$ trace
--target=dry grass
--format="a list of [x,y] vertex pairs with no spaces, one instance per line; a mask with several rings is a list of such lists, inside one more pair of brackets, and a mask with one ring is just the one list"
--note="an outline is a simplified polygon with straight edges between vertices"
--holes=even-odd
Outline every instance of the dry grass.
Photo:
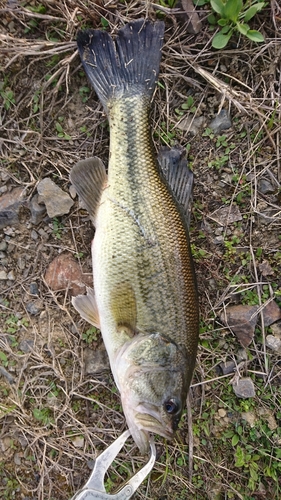
[[[154,140],[157,149],[164,143],[179,142],[190,149],[190,159],[196,178],[191,236],[199,284],[202,325],[201,342],[190,400],[193,416],[193,440],[190,444],[188,466],[188,414],[184,415],[175,444],[157,440],[158,457],[154,472],[134,497],[140,499],[273,499],[281,495],[281,485],[268,473],[274,469],[280,477],[280,432],[269,427],[269,417],[281,420],[280,381],[280,360],[265,344],[268,328],[264,326],[263,309],[266,302],[280,297],[280,249],[281,203],[280,130],[281,118],[280,95],[280,6],[273,0],[255,22],[267,38],[265,44],[257,45],[241,38],[229,49],[217,52],[211,49],[211,34],[206,18],[207,12],[200,13],[204,29],[197,35],[189,35],[174,11],[164,6],[166,32],[159,86],[156,90],[152,113]],[[45,268],[59,252],[66,250],[79,257],[83,271],[91,271],[90,246],[93,231],[87,216],[77,205],[69,216],[62,218],[60,234],[55,234],[52,220],[41,223],[49,238],[32,240],[28,209],[22,209],[19,226],[9,234],[14,247],[8,256],[8,270],[13,269],[18,277],[15,281],[1,282],[1,324],[0,347],[2,366],[0,413],[1,424],[0,497],[7,498],[67,500],[89,476],[88,463],[126,428],[117,392],[109,372],[96,379],[84,373],[85,342],[80,336],[89,328],[74,312],[68,292],[51,292],[44,281]],[[109,30],[115,30],[129,20],[143,16],[156,17],[155,4],[148,2],[86,2],[81,0],[57,2],[42,0],[43,11],[34,0],[19,5],[10,1],[0,7],[1,97],[1,174],[4,185],[25,187],[28,199],[35,193],[37,184],[43,177],[52,176],[63,189],[68,190],[70,169],[77,160],[95,154],[107,162],[108,134],[105,115],[94,93],[84,89],[88,86],[76,51],[75,36],[81,26],[101,26],[101,18],[107,19]],[[187,95],[193,95],[196,116],[203,114],[209,119],[223,107],[230,112],[234,125],[226,134],[227,145],[233,144],[229,161],[221,161],[226,148],[209,135],[192,136],[176,129],[179,118],[175,111],[187,100]],[[245,363],[237,361],[238,344],[231,332],[217,320],[227,304],[253,301],[259,305],[259,327]],[[240,401],[234,396],[230,382],[233,375],[217,374],[218,363],[234,358],[239,375],[250,375],[258,392],[253,401]],[[131,442],[114,462],[111,477],[115,488],[144,462]],[[234,434],[239,436],[239,445],[252,455],[263,450],[257,463],[259,477],[252,489],[250,481],[255,470],[246,462],[237,466],[237,446],[230,443]],[[219,207],[238,205],[243,217],[242,222],[220,226],[212,216]],[[34,281],[38,284],[42,309],[40,314],[32,317],[25,306],[31,298],[29,288]],[[275,194],[263,195],[258,185],[261,178],[271,181]],[[271,265],[274,274],[263,277],[259,266],[264,259]],[[252,429],[242,418],[242,412],[252,412],[256,420]],[[26,354],[19,346],[23,339],[35,340]],[[223,234],[225,245],[214,245],[214,234]],[[102,343],[99,337],[89,345],[93,350]],[[58,136],[57,123],[61,124],[64,136]],[[220,417],[219,409],[225,409],[226,417]],[[193,448],[193,479],[190,474]]]

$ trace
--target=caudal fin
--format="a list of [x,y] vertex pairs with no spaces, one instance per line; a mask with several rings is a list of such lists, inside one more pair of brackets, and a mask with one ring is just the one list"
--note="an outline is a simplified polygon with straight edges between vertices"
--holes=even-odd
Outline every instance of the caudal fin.
[[158,77],[164,33],[164,23],[160,21],[152,22],[148,20],[141,19],[129,23],[119,30],[114,41],[107,32],[98,30],[87,30],[79,32],[77,38],[78,50],[86,73],[103,106],[107,111],[107,102],[112,98],[133,95],[140,93],[151,97],[155,87],[155,83]]

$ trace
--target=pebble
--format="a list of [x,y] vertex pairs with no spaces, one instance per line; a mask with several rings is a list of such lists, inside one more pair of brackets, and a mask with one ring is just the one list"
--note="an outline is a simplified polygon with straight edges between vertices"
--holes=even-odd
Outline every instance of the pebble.
[[38,194],[35,194],[32,199],[31,199],[29,208],[31,212],[31,223],[35,225],[37,225],[42,221],[46,214],[46,208],[44,204],[39,204],[38,201]]
[[15,276],[15,274],[13,270],[11,270],[7,275],[7,279],[13,281],[16,279]]
[[233,204],[230,207],[228,206],[223,207],[210,214],[209,213],[209,217],[217,222],[221,225],[226,226],[235,222],[242,220],[242,216],[240,211],[237,205]]
[[96,374],[111,370],[110,369],[109,361],[107,353],[104,348],[99,349],[95,350],[95,351],[89,348],[84,348],[84,363],[85,361],[84,370],[86,375],[91,374]]
[[223,362],[218,365],[221,370],[222,374],[224,375],[229,374],[234,372],[235,370],[236,365],[234,361],[230,360],[231,361]]
[[248,377],[247,377],[239,379],[236,383],[233,383],[233,388],[234,392],[238,398],[246,399],[251,398],[255,396],[255,388],[252,379]]
[[92,276],[90,275],[83,274],[79,264],[72,256],[70,253],[64,252],[56,257],[49,265],[45,274],[45,279],[47,284],[51,290],[56,291],[69,289],[70,293],[75,296],[85,293],[86,285],[92,286]]
[[221,321],[233,331],[238,339],[240,343],[243,347],[248,347],[252,341],[254,334],[255,328],[257,321],[257,314],[258,306],[236,305],[238,306],[232,306],[226,307],[223,312],[220,316]]
[[33,350],[34,346],[34,340],[32,339],[23,339],[19,344],[19,350],[25,353],[31,352]]
[[219,134],[224,130],[226,130],[232,127],[232,124],[231,119],[229,115],[225,109],[222,109],[219,114],[216,115],[209,125],[209,128],[211,128],[215,134]]
[[17,453],[15,453],[14,456],[14,463],[19,466],[20,464],[21,466],[21,454]]
[[265,326],[269,326],[277,321],[281,319],[281,310],[278,305],[273,299],[272,301],[267,304],[266,305],[262,310],[263,314],[264,324]]
[[7,247],[7,242],[5,240],[1,240],[3,241],[0,241],[0,251],[6,251]]
[[41,300],[39,298],[38,300],[31,302],[27,303],[26,305],[26,309],[30,314],[35,316],[36,315],[40,313],[43,309],[43,304]]
[[277,322],[271,325],[271,330],[274,335],[275,336],[281,339],[281,322]]
[[38,295],[39,293],[39,291],[37,283],[31,283],[30,286],[30,293],[33,295]]
[[266,346],[273,351],[281,354],[281,340],[273,335],[267,335],[266,338]]
[[37,232],[34,230],[32,230],[30,235],[32,239],[36,241],[38,238],[39,237]]
[[39,195],[38,199],[38,203],[44,203],[49,217],[52,218],[61,216],[69,213],[71,207],[73,206],[74,202],[67,193],[60,188],[49,178],[45,178],[38,183],[37,190]]
[[268,180],[264,179],[260,179],[258,183],[258,190],[263,194],[273,194],[276,190]]
[[0,230],[8,226],[14,225],[19,222],[18,213],[19,215],[19,210],[24,201],[25,189],[21,187],[17,187],[12,190],[3,194],[0,198]]
[[75,448],[83,448],[84,446],[84,438],[80,436],[78,436],[74,438],[72,442]]
[[0,259],[4,259],[6,256],[6,254],[4,252],[0,251]]
[[20,270],[24,270],[25,268],[25,258],[22,256],[20,256],[17,261],[17,265]]
[[6,280],[8,279],[7,274],[8,273],[4,270],[0,270],[0,280]]
[[200,127],[203,126],[205,119],[203,115],[195,118],[193,114],[191,114],[183,117],[176,127],[181,130],[186,131],[190,133],[194,136],[195,135],[199,132]]
[[218,410],[218,415],[222,418],[224,418],[226,416],[226,412],[225,409],[221,408]]

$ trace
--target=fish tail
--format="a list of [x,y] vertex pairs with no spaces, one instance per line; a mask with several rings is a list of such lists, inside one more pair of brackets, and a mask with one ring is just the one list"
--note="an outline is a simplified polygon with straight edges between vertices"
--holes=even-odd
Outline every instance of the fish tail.
[[117,98],[141,94],[151,98],[158,78],[164,34],[164,23],[160,21],[152,22],[148,20],[140,19],[129,23],[122,27],[114,39],[105,31],[89,29],[78,33],[77,40],[78,50],[86,73],[90,82],[107,112],[107,102],[113,98]]

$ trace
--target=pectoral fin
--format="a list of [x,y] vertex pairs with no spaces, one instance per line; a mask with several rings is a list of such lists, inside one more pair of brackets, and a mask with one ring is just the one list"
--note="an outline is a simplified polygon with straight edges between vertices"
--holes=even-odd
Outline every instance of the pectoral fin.
[[192,171],[188,168],[187,161],[184,155],[185,151],[180,148],[175,147],[171,148],[162,148],[159,153],[158,158],[159,165],[164,177],[169,185],[178,204],[182,210],[189,226],[190,212],[190,208],[192,201],[193,175]]
[[70,179],[84,206],[94,220],[96,213],[100,201],[101,195],[107,181],[107,177],[105,167],[102,161],[97,157],[93,157],[88,159],[79,161],[72,169],[70,173]]
[[78,311],[82,318],[100,330],[100,323],[98,311],[95,298],[94,290],[91,288],[87,288],[87,295],[79,295],[72,298],[72,303],[76,310]]
[[137,315],[137,311],[135,295],[134,291],[132,287],[128,282],[124,282],[114,289],[114,290],[111,294],[111,311],[118,331],[125,333],[128,337],[132,337],[134,334],[136,329]]

